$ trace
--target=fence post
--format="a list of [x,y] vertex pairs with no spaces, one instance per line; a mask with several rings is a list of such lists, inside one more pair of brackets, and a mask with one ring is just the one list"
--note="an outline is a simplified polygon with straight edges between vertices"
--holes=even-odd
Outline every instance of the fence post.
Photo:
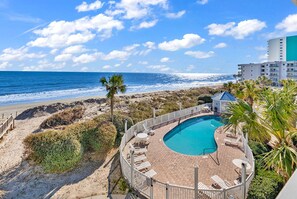
[[224,199],[227,199],[226,190],[227,189],[223,188],[223,195]]
[[125,130],[124,128],[126,134],[127,130],[127,119],[125,119]]
[[153,178],[150,178],[150,199],[153,199]]
[[182,110],[182,104],[183,103],[179,102],[179,110]]
[[166,186],[166,199],[169,199],[169,183],[167,181]]
[[131,149],[130,153],[131,163],[131,188],[133,188],[134,182],[133,184],[134,180],[133,177],[134,179],[134,149]]
[[246,163],[243,162],[242,165],[242,178],[241,176],[242,179],[241,180],[243,188],[243,194],[242,192],[243,196],[242,198],[245,199],[246,197]]
[[198,166],[196,165],[194,169],[194,181],[195,185],[194,183],[195,193],[195,199],[198,199],[199,195],[198,197]]

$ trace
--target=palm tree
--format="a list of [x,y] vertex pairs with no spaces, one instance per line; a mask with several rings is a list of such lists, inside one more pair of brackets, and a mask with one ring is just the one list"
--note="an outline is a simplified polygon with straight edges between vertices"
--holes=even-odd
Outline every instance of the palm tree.
[[230,103],[227,109],[227,113],[226,113],[222,116],[227,119],[227,122],[225,130],[234,129],[236,134],[237,130],[248,132],[249,134],[250,139],[254,140],[263,141],[269,140],[269,138],[268,134],[262,132],[267,132],[267,128],[263,123],[262,119],[257,112],[253,111],[253,110],[249,103],[239,99],[236,103]]
[[254,102],[257,100],[258,96],[259,89],[257,87],[255,81],[251,80],[246,80],[248,81],[244,81],[242,87],[243,85],[242,93],[243,91],[243,98],[253,109]]
[[104,77],[101,78],[100,81],[103,87],[104,86],[106,89],[107,93],[106,97],[110,99],[111,109],[111,119],[113,122],[113,116],[114,102],[115,94],[118,94],[118,92],[125,93],[126,91],[126,85],[124,85],[124,80],[122,75],[114,75],[110,77],[109,76],[108,80]]
[[275,169],[277,173],[281,175],[287,180],[291,176],[293,172],[297,167],[297,149],[293,142],[293,137],[296,136],[295,122],[296,114],[296,105],[293,101],[295,96],[291,92],[293,91],[286,87],[290,85],[285,85],[283,91],[277,91],[271,92],[266,94],[263,98],[265,102],[263,115],[270,124],[270,128],[269,132],[272,136],[271,135],[272,150],[266,154],[263,159],[266,167]]
[[272,84],[272,80],[268,78],[265,76],[261,76],[257,78],[259,79],[256,80],[256,84],[259,84],[261,88],[269,86]]

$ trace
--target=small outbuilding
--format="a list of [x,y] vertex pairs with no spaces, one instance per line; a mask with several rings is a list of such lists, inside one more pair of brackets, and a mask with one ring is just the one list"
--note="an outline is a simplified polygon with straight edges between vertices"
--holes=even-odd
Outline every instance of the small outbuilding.
[[233,95],[228,92],[224,91],[226,92],[216,93],[212,98],[213,102],[212,103],[212,107],[214,112],[217,113],[225,113],[228,105],[231,102],[235,102],[236,100],[236,99]]

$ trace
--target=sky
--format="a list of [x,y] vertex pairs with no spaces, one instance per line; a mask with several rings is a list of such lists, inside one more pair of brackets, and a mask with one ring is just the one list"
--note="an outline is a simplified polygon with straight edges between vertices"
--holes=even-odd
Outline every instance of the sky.
[[297,6],[289,0],[222,0],[126,0],[88,0],[84,1],[78,0],[0,0],[0,67],[0,71],[73,71],[96,72],[152,72],[175,73],[237,73],[237,64],[266,61],[267,56],[267,40],[276,37],[297,34]]

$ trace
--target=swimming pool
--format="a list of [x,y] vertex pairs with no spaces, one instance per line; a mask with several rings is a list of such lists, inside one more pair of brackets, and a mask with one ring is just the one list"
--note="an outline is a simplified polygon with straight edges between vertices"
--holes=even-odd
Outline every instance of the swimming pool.
[[217,150],[217,146],[216,142],[214,138],[214,133],[217,128],[224,125],[219,116],[210,115],[212,116],[205,116],[188,119],[177,126],[167,133],[163,138],[165,145],[174,151],[182,154],[189,155],[203,155],[212,153]]

